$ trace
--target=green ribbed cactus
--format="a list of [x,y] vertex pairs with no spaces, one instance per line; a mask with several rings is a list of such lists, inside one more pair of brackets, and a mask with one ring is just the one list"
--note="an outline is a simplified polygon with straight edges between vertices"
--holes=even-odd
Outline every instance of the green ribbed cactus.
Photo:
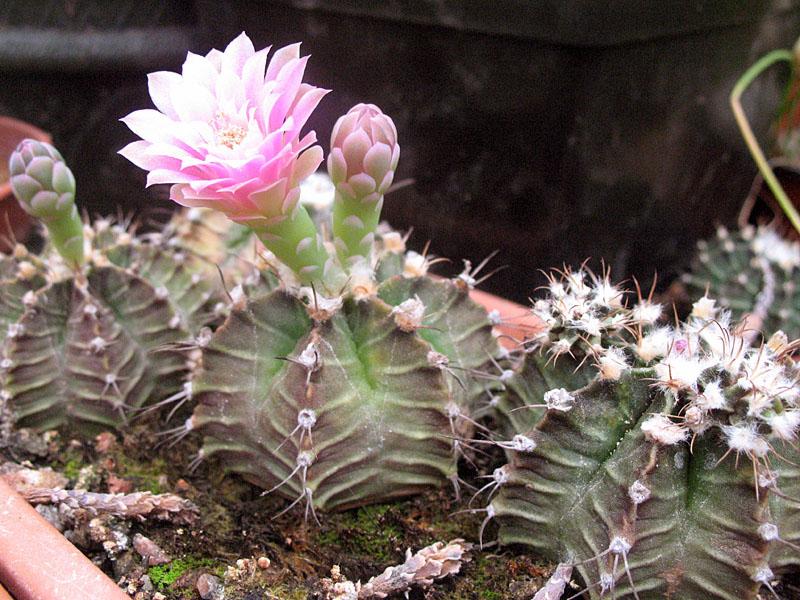
[[[214,456],[225,469],[307,508],[306,517],[316,509],[337,510],[411,494],[451,481],[458,484],[456,462],[475,424],[474,415],[485,401],[487,391],[501,385],[502,373],[493,361],[499,352],[487,312],[468,297],[474,280],[468,271],[453,282],[428,276],[429,259],[406,249],[402,236],[378,224],[383,191],[390,185],[397,153],[391,121],[375,107],[356,107],[334,132],[334,146],[347,148],[332,155],[330,166],[337,196],[328,219],[319,211],[319,237],[329,255],[330,270],[346,272],[345,286],[333,294],[303,284],[303,279],[263,249],[260,256],[279,273],[280,284],[272,290],[245,294],[204,350],[194,389],[198,404],[191,419],[173,431],[177,437],[195,429],[206,437],[200,457]],[[267,236],[265,244],[271,251],[273,240]]]
[[17,426],[44,429],[65,426],[83,434],[123,425],[146,403],[177,395],[190,395],[184,383],[192,358],[189,349],[195,336],[208,338],[207,326],[218,319],[224,297],[215,269],[209,278],[209,265],[198,257],[173,246],[162,235],[134,237],[122,227],[102,218],[87,226],[79,220],[74,202],[74,178],[58,152],[47,144],[25,140],[10,159],[11,185],[22,206],[46,225],[46,247],[38,256],[18,245],[12,255],[0,257],[0,363],[1,413]]
[[753,600],[762,586],[770,586],[779,572],[800,563],[800,502],[786,498],[798,494],[798,454],[793,447],[800,422],[798,378],[800,370],[790,355],[798,347],[779,332],[764,346],[751,347],[707,295],[694,304],[692,315],[684,324],[661,324],[662,307],[642,298],[631,309],[624,306],[623,294],[606,280],[579,271],[550,279],[548,297],[535,303],[534,312],[545,322],[545,330],[528,344],[498,408],[508,463],[495,471],[485,518],[498,520],[500,542],[524,544],[555,560],[576,565],[589,597]]
[[754,325],[765,332],[767,337],[776,331],[782,330],[792,338],[800,337],[800,286],[797,281],[800,270],[800,244],[786,240],[770,229],[748,227],[740,231],[731,232],[720,226],[714,239],[700,241],[690,271],[682,277],[693,296],[703,294],[706,290],[738,319],[747,314],[755,315]]

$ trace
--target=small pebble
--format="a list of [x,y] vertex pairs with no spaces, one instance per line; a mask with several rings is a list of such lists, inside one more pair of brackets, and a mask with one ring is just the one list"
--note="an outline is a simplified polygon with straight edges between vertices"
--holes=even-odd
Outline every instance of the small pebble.
[[203,600],[214,600],[217,598],[221,597],[222,586],[220,579],[212,575],[204,573],[199,576],[195,587]]
[[154,542],[142,534],[136,533],[133,538],[133,544],[134,548],[147,562],[147,566],[159,565],[169,563],[172,559]]
[[107,431],[99,434],[95,437],[95,450],[100,454],[106,454],[116,446],[116,438],[113,433]]
[[109,474],[107,480],[107,485],[109,493],[120,493],[127,494],[133,491],[133,485],[132,481],[121,478],[113,474]]
[[166,600],[166,596],[160,592],[157,592],[153,595],[152,600]]
[[271,562],[268,557],[262,556],[257,559],[257,565],[260,569],[264,570],[270,567]]

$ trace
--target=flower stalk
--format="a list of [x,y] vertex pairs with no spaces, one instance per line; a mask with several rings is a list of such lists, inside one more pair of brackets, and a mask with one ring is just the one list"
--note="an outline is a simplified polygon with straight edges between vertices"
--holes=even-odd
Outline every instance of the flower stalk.
[[262,242],[275,256],[296,273],[301,284],[308,284],[314,281],[321,281],[332,266],[331,259],[306,208],[299,204],[292,213],[284,219],[274,223],[253,226],[253,230]]

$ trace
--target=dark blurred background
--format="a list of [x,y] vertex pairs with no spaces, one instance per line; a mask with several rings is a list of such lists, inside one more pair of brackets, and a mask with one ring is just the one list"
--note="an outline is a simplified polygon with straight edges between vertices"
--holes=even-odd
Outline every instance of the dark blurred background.
[[[800,31],[800,1],[720,0],[491,0],[270,0],[255,1],[163,0],[0,0],[0,112],[32,123],[50,132],[78,177],[80,203],[92,213],[116,213],[117,205],[146,217],[170,206],[164,189],[144,189],[145,173],[114,153],[135,137],[117,120],[135,109],[150,107],[145,74],[157,70],[179,70],[188,49],[203,54],[246,30],[258,48],[300,41],[311,58],[306,80],[333,90],[310,121],[326,149],[333,121],[357,101],[375,102],[397,122],[402,150],[398,179],[413,178],[415,183],[387,197],[385,215],[397,228],[415,227],[411,245],[419,249],[430,238],[434,253],[452,258],[457,271],[462,257],[477,261],[499,248],[494,264],[511,266],[488,281],[484,288],[523,301],[542,280],[536,269],[603,257],[619,279],[633,275],[647,282],[656,269],[665,283],[686,266],[697,238],[708,235],[717,223],[732,223],[756,172],[728,109],[728,92],[743,70],[769,49],[791,46]],[[744,101],[757,133],[766,144],[787,72],[778,67],[757,82]]]

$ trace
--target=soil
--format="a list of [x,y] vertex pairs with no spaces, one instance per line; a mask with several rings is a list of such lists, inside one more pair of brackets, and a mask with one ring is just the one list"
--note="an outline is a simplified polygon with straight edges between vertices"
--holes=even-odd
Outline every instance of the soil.
[[[471,561],[462,565],[461,573],[436,582],[427,589],[412,589],[410,600],[530,600],[556,566],[526,552],[524,548],[498,548],[491,543],[497,533],[492,522],[485,529],[483,551],[478,546],[478,533],[484,514],[468,512],[469,498],[456,502],[452,489],[443,489],[399,502],[366,506],[341,513],[320,515],[320,524],[305,521],[301,506],[276,517],[287,505],[281,498],[268,495],[236,476],[224,475],[219,465],[210,460],[189,473],[187,466],[199,448],[199,440],[190,436],[171,448],[158,446],[157,425],[139,424],[123,435],[104,433],[88,443],[53,431],[38,436],[22,429],[14,435],[14,444],[0,450],[0,463],[8,460],[35,468],[49,466],[69,478],[69,486],[101,492],[130,491],[173,492],[196,503],[201,517],[191,526],[152,520],[137,523],[105,518],[103,526],[119,544],[103,544],[93,536],[90,516],[66,531],[66,535],[136,600],[197,600],[212,574],[224,587],[224,600],[323,600],[322,582],[335,564],[350,581],[366,581],[389,566],[403,563],[407,547],[415,551],[434,542],[462,538],[474,544]],[[474,464],[463,467],[460,476],[471,485],[483,484],[479,477],[504,460],[497,448],[494,453],[477,455]],[[130,543],[136,533],[146,536],[171,558],[171,562],[150,567]],[[800,576],[786,579],[775,589],[780,600],[800,600]],[[571,597],[578,589],[574,581],[563,597]],[[57,510],[39,507],[52,519]],[[484,506],[486,499],[476,499],[472,507]]]
[[[335,564],[350,581],[366,581],[389,566],[403,563],[407,547],[415,551],[434,542],[462,538],[475,544],[471,561],[463,565],[460,574],[436,582],[426,590],[411,590],[410,599],[491,600],[530,600],[552,571],[554,565],[526,554],[523,549],[498,549],[490,543],[497,533],[491,522],[484,531],[484,550],[478,548],[478,532],[485,514],[464,512],[472,492],[465,490],[466,499],[457,503],[452,489],[444,489],[399,502],[367,506],[336,514],[321,514],[319,526],[311,517],[306,524],[301,506],[276,517],[287,505],[279,496],[261,496],[261,491],[236,476],[224,475],[218,464],[207,461],[190,474],[187,466],[199,447],[199,440],[190,437],[171,448],[158,447],[157,426],[141,424],[122,435],[103,434],[93,441],[85,442],[52,432],[43,436],[23,435],[22,441],[0,453],[0,458],[37,467],[49,466],[69,477],[69,487],[81,487],[97,492],[128,491],[174,492],[198,505],[201,518],[192,526],[160,521],[130,522],[106,519],[103,524],[120,544],[104,545],[88,532],[90,517],[65,533],[99,566],[137,600],[199,599],[198,577],[212,574],[224,584],[224,599],[260,600],[267,599],[293,600],[323,598],[321,581]],[[138,532],[151,540],[172,559],[169,563],[149,567],[130,542]],[[476,457],[476,465],[464,467],[461,477],[473,485],[486,481],[477,478],[503,460],[499,453]],[[482,507],[486,500],[477,498],[472,507]]]

